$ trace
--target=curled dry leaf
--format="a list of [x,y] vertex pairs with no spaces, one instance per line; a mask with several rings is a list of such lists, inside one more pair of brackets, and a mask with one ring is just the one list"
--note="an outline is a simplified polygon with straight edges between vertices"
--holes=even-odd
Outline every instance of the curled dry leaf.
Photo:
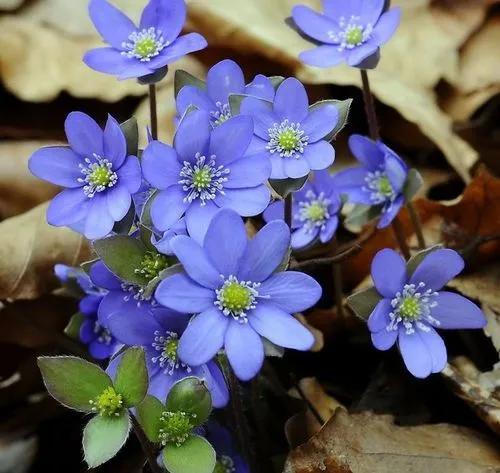
[[87,241],[80,235],[68,229],[52,227],[46,221],[47,204],[41,204],[27,212],[3,221],[0,226],[0,299],[33,299],[52,290],[57,284],[53,269],[56,263],[66,264],[74,266],[90,258],[90,250]]
[[339,408],[323,429],[305,444],[292,451],[286,462],[284,473],[372,473],[405,472],[425,473],[429,472],[452,473],[494,473],[500,471],[500,454],[495,444],[488,438],[472,430],[447,424],[440,424],[403,427],[394,424],[392,417],[367,413],[349,415],[345,410]]

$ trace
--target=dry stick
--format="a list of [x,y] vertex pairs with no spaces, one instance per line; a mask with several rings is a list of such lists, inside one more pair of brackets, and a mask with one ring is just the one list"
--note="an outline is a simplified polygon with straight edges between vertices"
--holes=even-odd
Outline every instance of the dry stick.
[[145,455],[150,468],[153,473],[162,473],[164,472],[157,462],[157,455],[153,446],[146,436],[141,426],[133,414],[132,416],[131,414],[132,426],[135,434],[138,440]]
[[151,133],[153,140],[158,140],[158,128],[157,111],[156,88],[156,84],[152,83],[154,84],[149,84],[149,97],[150,115],[151,129]]

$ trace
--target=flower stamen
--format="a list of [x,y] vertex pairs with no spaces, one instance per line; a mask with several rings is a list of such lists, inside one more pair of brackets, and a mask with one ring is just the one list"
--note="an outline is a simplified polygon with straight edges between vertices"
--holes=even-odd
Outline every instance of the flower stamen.
[[180,411],[172,412],[166,411],[161,414],[160,421],[162,426],[159,430],[159,442],[164,446],[169,443],[173,443],[177,446],[180,447],[187,439],[194,426],[192,422],[196,417],[196,415]]
[[324,229],[326,223],[330,217],[328,208],[331,203],[330,199],[327,199],[322,191],[319,195],[316,195],[314,191],[308,190],[305,196],[307,200],[299,202],[298,220],[303,223],[303,226],[310,232],[319,227],[322,231]]
[[89,158],[85,158],[85,164],[79,164],[80,172],[85,176],[82,178],[77,178],[78,182],[85,184],[83,190],[87,197],[91,198],[96,194],[114,186],[118,180],[118,176],[112,169],[112,163],[108,160],[95,153],[93,155],[93,161]]
[[303,153],[308,144],[309,138],[302,129],[299,123],[291,123],[287,118],[280,123],[276,123],[268,130],[269,134],[269,141],[266,147],[272,154],[277,153],[283,158],[292,157],[298,159]]
[[164,334],[160,333],[159,331],[154,331],[154,340],[151,346],[160,354],[151,358],[151,362],[159,364],[160,368],[164,369],[164,374],[172,375],[175,371],[181,367],[189,373],[191,372],[191,367],[179,360],[178,355],[179,336],[176,332],[168,331]]
[[114,416],[119,416],[122,408],[123,403],[121,394],[116,393],[113,387],[110,386],[104,389],[102,393],[93,400],[89,400],[89,404],[92,406],[91,410],[101,416],[107,417]]
[[346,49],[351,49],[360,46],[370,39],[373,32],[373,25],[369,23],[363,26],[360,22],[360,17],[354,15],[347,19],[341,16],[339,23],[340,31],[329,31],[328,34],[332,41],[339,44],[338,49],[339,51],[343,51]]
[[[261,283],[254,283],[250,281],[239,281],[234,275],[230,275],[224,282],[220,289],[215,290],[217,298],[214,303],[222,312],[225,316],[231,316],[237,321],[241,323],[247,323],[247,312],[255,308],[259,296],[258,289]],[[224,279],[224,276],[220,276]]]
[[149,28],[131,33],[128,38],[128,42],[123,42],[122,46],[124,49],[121,54],[130,58],[136,58],[143,62],[149,62],[152,58],[156,56],[166,47],[171,43],[163,38],[162,31],[152,27]]

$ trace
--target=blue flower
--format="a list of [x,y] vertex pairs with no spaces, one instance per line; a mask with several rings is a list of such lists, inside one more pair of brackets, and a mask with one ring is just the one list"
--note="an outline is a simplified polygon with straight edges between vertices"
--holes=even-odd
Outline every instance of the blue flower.
[[316,48],[301,53],[299,57],[305,63],[313,66],[324,67],[331,67],[345,62],[350,66],[364,68],[374,68],[379,60],[379,48],[393,36],[400,22],[400,8],[395,8],[384,12],[386,0],[323,0],[324,14],[318,13],[309,7],[301,5],[294,7],[292,13],[294,22],[302,32],[318,45]]
[[407,368],[416,377],[423,378],[443,370],[447,361],[447,354],[445,344],[435,329],[472,329],[483,328],[486,324],[486,319],[479,307],[461,295],[441,290],[446,284],[463,270],[464,262],[458,253],[450,249],[438,249],[426,255],[411,275],[402,257],[392,249],[384,249],[377,253],[372,263],[371,271],[376,290],[382,297],[369,317],[368,324],[374,346],[380,350],[388,350],[398,340],[398,346]]
[[189,235],[201,242],[211,219],[220,207],[231,208],[243,216],[252,216],[260,213],[269,205],[270,193],[264,182],[268,179],[270,172],[270,163],[265,153],[251,154],[248,149],[253,135],[253,124],[251,118],[239,116],[232,118],[214,129],[212,128],[209,112],[196,110],[183,117],[175,136],[173,148],[158,141],[151,142],[145,150],[142,161],[144,177],[153,186],[160,190],[151,205],[151,215],[154,226],[160,231],[169,230],[184,214]]
[[108,322],[111,333],[124,344],[131,346],[142,346],[145,350],[149,379],[149,388],[148,393],[164,401],[172,386],[178,381],[189,376],[195,376],[203,379],[211,393],[213,405],[217,407],[223,407],[227,404],[229,397],[228,389],[225,380],[219,367],[213,360],[209,360],[205,363],[196,367],[192,367],[180,360],[178,354],[179,339],[182,335],[189,321],[189,317],[171,310],[157,307],[152,309],[150,313],[139,316],[118,311],[109,316]]
[[232,94],[242,94],[256,97],[272,101],[274,97],[275,91],[270,79],[262,75],[257,75],[251,84],[245,85],[245,81],[243,72],[236,62],[229,60],[223,60],[212,67],[207,73],[206,88],[202,89],[191,85],[187,85],[182,88],[177,96],[176,103],[178,116],[182,117],[186,112],[190,106],[194,106],[209,113],[211,117],[212,125],[217,126],[224,122],[232,116],[228,97]]
[[220,349],[225,349],[229,361],[239,379],[248,380],[254,377],[262,366],[264,355],[263,337],[279,346],[301,350],[309,350],[315,341],[312,334],[290,314],[312,307],[321,296],[321,286],[312,278],[296,271],[277,272],[289,249],[290,231],[284,222],[274,221],[268,224],[249,242],[243,221],[235,212],[225,208],[217,213],[210,224],[202,246],[190,237],[178,236],[171,241],[171,246],[187,274],[177,274],[162,281],[157,288],[155,296],[159,303],[174,310],[188,314],[196,314],[180,339],[179,356],[182,361],[191,366],[199,366],[213,358]]
[[170,229],[162,233],[161,237],[157,237],[157,236],[154,232],[151,237],[151,242],[156,248],[160,253],[167,255],[172,255],[173,251],[170,245],[170,241],[177,235],[187,235],[187,231],[185,218],[181,218],[178,222],[173,225]]
[[[339,220],[338,214],[341,208],[341,202],[334,187],[334,180],[327,170],[315,172],[313,181],[306,183],[304,187],[293,194],[292,218],[292,228],[291,245],[293,249],[300,250],[310,245],[319,239],[320,243],[327,243],[332,239],[338,226]],[[284,218],[284,201],[277,201],[270,205],[264,212],[264,218],[267,222]]]
[[386,228],[397,215],[405,200],[403,192],[408,173],[408,167],[396,153],[380,141],[375,142],[365,137],[358,135],[352,135],[349,140],[350,150],[360,163],[360,167],[351,168],[338,172],[334,178],[335,184],[338,192],[347,196],[349,202],[371,206],[375,206],[380,209],[381,215],[377,228]]
[[271,179],[298,178],[305,176],[312,170],[320,170],[328,168],[333,162],[335,157],[335,152],[333,148],[324,138],[334,130],[339,120],[339,115],[335,106],[328,103],[323,104],[319,103],[310,108],[306,91],[303,85],[295,78],[288,78],[278,87],[273,102],[251,97],[245,98],[242,102],[240,110],[241,115],[250,115],[254,121],[254,139],[251,145],[253,152],[265,155],[270,159],[272,166]]
[[41,148],[32,155],[29,161],[29,169],[36,176],[59,186],[66,188],[51,201],[47,213],[47,220],[53,226],[68,226],[91,239],[103,238],[112,231],[114,223],[124,218],[132,203],[131,195],[137,192],[141,184],[141,172],[138,159],[134,156],[127,156],[127,148],[125,136],[115,119],[109,115],[104,132],[92,118],[80,112],[71,112],[65,121],[65,129],[69,147],[58,146]]
[[150,0],[142,12],[139,27],[135,26],[133,22],[118,9],[105,0],[91,0],[89,7],[89,14],[96,28],[109,47],[94,49],[86,53],[83,59],[87,66],[97,71],[117,76],[120,79],[137,78],[149,75],[188,54],[202,49],[207,46],[207,42],[201,35],[194,33],[179,36],[186,20],[186,6],[184,0]]

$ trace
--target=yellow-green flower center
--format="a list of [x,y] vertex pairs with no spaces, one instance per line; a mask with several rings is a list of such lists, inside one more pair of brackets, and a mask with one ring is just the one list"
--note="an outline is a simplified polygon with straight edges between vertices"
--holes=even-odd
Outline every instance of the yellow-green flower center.
[[103,187],[107,187],[111,183],[114,172],[106,165],[100,165],[95,167],[92,171],[88,176],[88,180],[93,186],[98,187],[102,186]]
[[159,275],[161,271],[169,267],[169,258],[162,254],[151,251],[148,251],[144,256],[141,262],[140,267],[135,270],[136,273],[141,274],[149,281],[153,279]]
[[96,412],[101,416],[114,416],[119,414],[122,409],[123,402],[122,399],[122,395],[117,393],[116,392],[113,387],[106,387],[104,391],[93,400],[88,401],[92,406],[92,411]]
[[327,210],[324,205],[319,204],[321,203],[316,202],[311,204],[311,205],[307,207],[306,212],[307,219],[313,222],[318,222],[324,220],[326,216],[327,212]]
[[381,176],[378,182],[378,189],[380,193],[381,194],[386,197],[390,197],[393,193],[393,189],[391,184],[387,176]]
[[178,357],[177,353],[178,351],[179,339],[175,338],[172,338],[168,339],[164,346],[163,355],[166,359],[175,364],[177,361]]
[[150,37],[144,37],[144,38],[136,42],[134,52],[136,55],[142,58],[150,57],[152,55],[156,53],[158,47],[157,42],[154,38]]
[[199,191],[207,188],[211,184],[212,178],[212,174],[211,170],[207,165],[201,168],[194,171],[192,179],[192,183],[195,188]]
[[403,298],[399,306],[399,312],[403,319],[411,321],[419,319],[421,312],[421,305],[419,299],[413,296]]
[[363,29],[359,26],[352,26],[345,34],[345,40],[348,45],[354,46],[360,44],[363,40]]
[[231,282],[223,289],[220,298],[222,305],[231,312],[236,313],[246,309],[251,304],[253,297],[250,289],[240,283],[236,282]]
[[290,128],[284,130],[279,134],[278,139],[278,143],[281,148],[285,151],[289,152],[296,149],[299,142],[299,138],[296,131]]
[[180,411],[176,411],[174,412],[163,412],[160,419],[161,427],[159,430],[159,441],[164,446],[169,443],[173,443],[180,447],[187,439],[194,426],[192,422],[196,415]]

